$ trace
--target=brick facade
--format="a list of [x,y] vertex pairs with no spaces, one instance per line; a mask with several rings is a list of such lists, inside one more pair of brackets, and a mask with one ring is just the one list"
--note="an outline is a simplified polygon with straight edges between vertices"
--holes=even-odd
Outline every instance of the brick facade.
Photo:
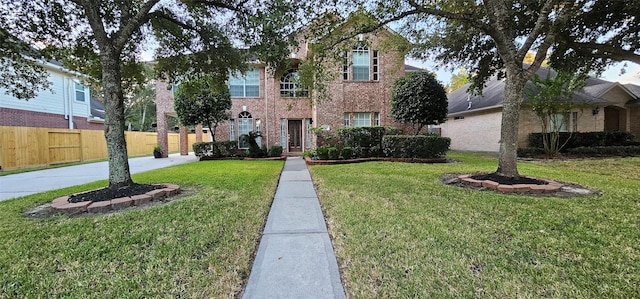
[[[329,99],[313,105],[314,99],[306,97],[282,97],[280,89],[280,76],[273,76],[274,72],[262,65],[254,65],[259,71],[259,97],[232,97],[231,120],[219,125],[216,131],[216,141],[228,141],[232,135],[231,121],[233,124],[233,139],[238,141],[239,131],[239,115],[245,111],[251,114],[254,131],[260,130],[262,136],[261,143],[266,146],[282,145],[285,153],[295,153],[314,148],[315,142],[313,134],[308,133],[310,128],[323,127],[332,132],[344,125],[344,113],[370,113],[371,125],[374,125],[374,114],[379,115],[379,124],[383,126],[394,126],[402,128],[400,124],[394,122],[390,114],[391,89],[395,80],[404,75],[404,56],[396,52],[382,50],[379,44],[381,40],[389,37],[392,32],[384,30],[366,37],[369,49],[369,65],[370,79],[373,79],[374,65],[373,51],[376,51],[377,79],[364,81],[344,80],[342,76],[342,65],[334,67],[335,79],[329,83]],[[165,82],[158,82],[156,86],[156,99],[158,122],[158,142],[164,147],[166,143],[166,130],[160,126],[162,122],[166,123],[166,115],[174,115],[172,93]],[[296,53],[292,53],[292,61],[294,65],[309,55],[306,45],[302,40],[299,49]],[[352,78],[352,68],[349,67],[349,79]]]
[[[0,108],[0,126],[33,127],[54,128],[70,129],[69,121],[64,115],[15,109],[7,108]],[[73,129],[103,130],[104,126],[102,122],[89,122],[86,117],[74,116],[73,119]]]

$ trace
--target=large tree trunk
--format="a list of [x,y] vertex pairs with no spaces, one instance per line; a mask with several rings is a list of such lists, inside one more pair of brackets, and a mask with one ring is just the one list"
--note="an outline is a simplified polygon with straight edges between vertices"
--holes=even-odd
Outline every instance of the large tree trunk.
[[507,77],[505,83],[501,130],[501,135],[499,157],[499,164],[496,172],[501,175],[512,177],[519,177],[517,166],[517,150],[518,138],[519,116],[523,95],[524,88],[527,80],[523,75],[521,71],[515,70],[507,65]]
[[104,129],[108,153],[109,177],[109,188],[116,188],[133,185],[130,173],[126,144],[125,135],[124,99],[121,84],[121,71],[117,54],[106,52],[101,53],[102,72],[102,86],[105,98],[105,125]]

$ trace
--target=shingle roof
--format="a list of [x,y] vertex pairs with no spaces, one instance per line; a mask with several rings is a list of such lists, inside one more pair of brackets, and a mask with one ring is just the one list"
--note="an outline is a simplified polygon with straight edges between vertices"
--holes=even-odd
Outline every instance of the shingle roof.
[[[501,107],[503,102],[505,82],[493,76],[486,84],[481,95],[474,95],[467,92],[471,84],[467,84],[449,94],[448,98],[449,103],[448,110],[449,115],[469,111],[474,111],[487,109],[497,107]],[[596,78],[588,78],[585,82],[585,86],[574,93],[573,101],[580,102],[588,102],[596,104],[605,104],[610,103],[600,97],[603,93],[617,85],[625,88],[637,97],[640,97],[640,86],[630,84],[622,85],[616,82],[611,82]],[[545,68],[540,68],[536,73],[542,78],[549,76],[554,77],[557,73],[553,70]],[[533,88],[531,82],[527,82],[525,89]],[[523,101],[527,101],[526,94]]]
[[404,65],[405,71],[406,72],[417,72],[424,71],[424,69],[406,64]]
[[624,88],[625,86],[629,91],[635,95],[636,99],[640,98],[640,86],[632,84],[624,84]]
[[91,115],[96,118],[103,119],[105,118],[105,109],[104,104],[100,102],[93,97],[91,97],[90,100],[91,111]]

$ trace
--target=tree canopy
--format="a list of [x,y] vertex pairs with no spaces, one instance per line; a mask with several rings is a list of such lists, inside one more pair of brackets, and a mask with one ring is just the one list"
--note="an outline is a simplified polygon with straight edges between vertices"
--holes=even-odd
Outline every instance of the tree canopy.
[[447,88],[447,91],[450,92],[458,89],[466,84],[470,83],[470,74],[466,72],[467,71],[463,68],[457,72],[452,74],[451,79],[451,81]]
[[[454,66],[463,66],[473,74],[472,89],[480,93],[484,84],[492,75],[506,80],[503,106],[498,174],[514,177],[519,175],[517,168],[517,151],[519,115],[526,82],[534,75],[548,55],[551,67],[572,72],[580,71],[586,73],[590,70],[598,72],[614,61],[627,60],[640,63],[640,17],[640,3],[636,1],[613,1],[603,0],[581,1],[547,0],[538,1],[524,0],[493,0],[479,1],[457,0],[429,1],[399,0],[376,0],[366,6],[380,21],[379,26],[399,21],[400,31],[415,45],[411,53],[418,58],[431,57],[445,65]],[[529,51],[536,53],[531,64],[522,64]]]
[[31,45],[42,45],[42,53],[48,53],[72,69],[88,75],[94,86],[100,88],[105,104],[105,133],[109,158],[109,187],[116,188],[133,184],[130,175],[124,134],[125,122],[123,90],[130,86],[144,81],[144,69],[139,57],[149,44],[157,43],[155,68],[158,78],[173,81],[178,78],[183,80],[204,74],[219,78],[226,78],[229,70],[245,70],[247,61],[257,59],[268,65],[276,65],[288,56],[292,34],[301,22],[317,13],[321,13],[321,9],[312,9],[313,3],[282,0],[266,1],[248,0],[198,1],[166,0],[136,0],[132,1],[112,0],[99,1],[79,0],[59,0],[25,1],[0,0],[0,28]]
[[438,124],[446,120],[448,107],[447,96],[443,86],[438,82],[433,73],[425,72],[416,72],[407,75],[398,79],[394,84],[391,97],[391,114],[397,121],[412,124],[416,135],[426,126]]
[[50,87],[51,83],[48,79],[48,75],[42,65],[36,62],[43,56],[27,44],[21,41],[11,34],[4,28],[0,27],[0,78],[0,88],[5,89],[5,94],[13,96],[19,99],[27,100],[35,97],[39,91]]
[[184,125],[195,125],[202,124],[208,127],[214,142],[217,127],[221,122],[230,119],[229,109],[231,109],[232,104],[229,89],[223,80],[222,82],[207,76],[205,76],[181,82],[175,92],[174,107],[180,121]]

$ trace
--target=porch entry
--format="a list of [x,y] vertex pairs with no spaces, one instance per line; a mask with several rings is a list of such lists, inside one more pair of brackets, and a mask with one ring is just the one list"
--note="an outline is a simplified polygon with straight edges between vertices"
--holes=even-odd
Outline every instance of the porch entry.
[[302,120],[288,120],[288,152],[302,152]]

